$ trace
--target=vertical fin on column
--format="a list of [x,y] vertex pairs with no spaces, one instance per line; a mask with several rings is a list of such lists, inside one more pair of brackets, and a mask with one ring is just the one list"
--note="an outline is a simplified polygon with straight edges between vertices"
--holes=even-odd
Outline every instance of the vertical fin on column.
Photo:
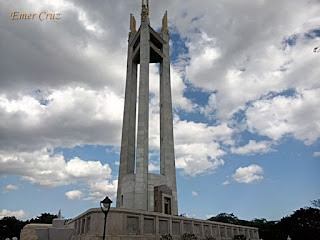
[[134,14],[130,14],[130,31],[129,36],[130,36],[136,33],[137,32],[136,29],[136,21],[134,16],[132,15]]
[[168,26],[167,11],[166,11],[163,17],[162,22],[162,27],[161,32],[167,34],[169,34],[168,27]]

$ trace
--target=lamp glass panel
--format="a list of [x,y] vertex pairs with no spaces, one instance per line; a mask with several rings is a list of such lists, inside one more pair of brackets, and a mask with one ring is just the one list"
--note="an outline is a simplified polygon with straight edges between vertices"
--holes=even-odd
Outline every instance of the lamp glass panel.
[[110,205],[110,203],[103,203],[104,207],[108,209]]

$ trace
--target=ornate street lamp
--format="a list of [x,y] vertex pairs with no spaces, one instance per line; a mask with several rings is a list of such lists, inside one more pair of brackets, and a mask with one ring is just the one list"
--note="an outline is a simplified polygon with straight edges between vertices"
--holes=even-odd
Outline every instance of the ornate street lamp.
[[104,225],[103,240],[105,240],[106,224],[107,215],[110,209],[111,203],[113,202],[109,199],[108,195],[104,200],[100,201],[100,205],[101,209],[105,216],[104,219]]

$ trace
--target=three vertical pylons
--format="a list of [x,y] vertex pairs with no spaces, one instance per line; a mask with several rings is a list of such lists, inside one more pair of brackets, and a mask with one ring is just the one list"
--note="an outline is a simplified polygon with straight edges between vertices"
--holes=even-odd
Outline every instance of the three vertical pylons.
[[[119,176],[117,198],[117,207],[136,209],[159,212],[176,215],[178,214],[177,195],[175,164],[173,129],[172,100],[171,94],[170,71],[169,33],[168,28],[167,11],[162,20],[162,26],[161,33],[157,33],[150,27],[149,12],[149,1],[142,0],[141,19],[141,25],[138,31],[136,29],[136,21],[132,13],[130,16],[130,31],[129,35],[126,86],[120,161]],[[149,147],[149,63],[160,63],[160,174],[156,174],[148,173]],[[136,130],[137,68],[140,64],[138,120],[137,133]]]

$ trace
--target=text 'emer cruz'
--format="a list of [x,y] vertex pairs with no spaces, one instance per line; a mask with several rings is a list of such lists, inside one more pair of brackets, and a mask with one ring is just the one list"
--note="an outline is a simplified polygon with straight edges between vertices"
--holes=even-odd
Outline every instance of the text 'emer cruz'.
[[48,13],[44,11],[42,11],[38,13],[21,13],[17,11],[12,11],[10,15],[11,19],[14,20],[19,20],[23,19],[26,20],[30,20],[36,18],[37,18],[41,21],[49,19],[52,20],[57,20],[61,19],[61,14],[59,13]]

